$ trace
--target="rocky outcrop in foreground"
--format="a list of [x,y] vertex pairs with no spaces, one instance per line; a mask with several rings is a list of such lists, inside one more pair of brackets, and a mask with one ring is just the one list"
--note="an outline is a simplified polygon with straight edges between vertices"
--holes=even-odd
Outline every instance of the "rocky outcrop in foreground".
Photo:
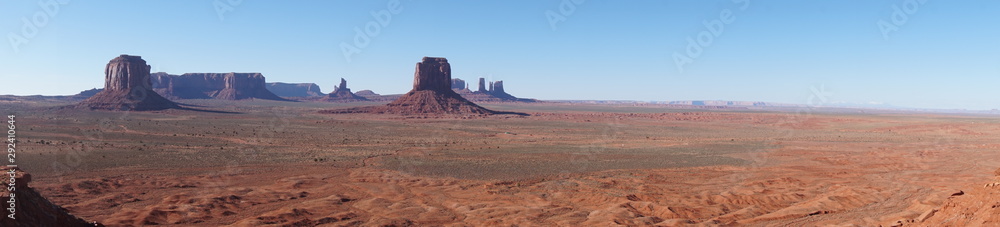
[[[31,180],[31,176],[25,172],[15,167],[0,167],[4,175],[0,180],[3,185],[0,189],[0,200],[4,201],[4,207],[0,221],[0,226],[7,227],[23,227],[75,226],[104,226],[96,223],[91,223],[70,214],[65,209],[54,204],[40,195],[38,192],[27,186]],[[11,193],[14,193],[13,199],[15,205],[13,209],[15,211],[13,220],[9,217],[10,213],[8,201],[12,200]],[[14,187],[14,191],[9,191],[9,186],[13,180]]]
[[281,98],[270,91],[266,88],[265,77],[260,73],[186,73],[182,75],[172,75],[160,72],[152,75],[153,81],[153,87],[156,91],[165,96],[176,99],[221,99],[228,100],[259,99],[284,101],[286,99]]
[[417,63],[413,81],[413,89],[394,101],[383,106],[372,106],[344,109],[326,110],[320,112],[327,113],[369,113],[415,115],[442,114],[485,115],[498,114],[498,112],[481,107],[467,100],[452,90],[451,68],[446,58],[424,57],[421,62]]
[[[918,226],[997,226],[1000,221],[1000,212],[996,209],[1000,209],[1000,168],[994,172],[996,176],[992,182],[986,182],[980,187],[974,187],[952,193],[940,208],[928,210],[910,222],[919,222]],[[911,224],[901,220],[898,224]]]
[[266,88],[273,93],[278,96],[283,97],[316,97],[325,95],[321,91],[320,87],[314,83],[289,83],[273,82],[266,84]]
[[75,108],[97,110],[135,111],[154,110],[159,110],[175,108],[180,108],[177,104],[163,97],[155,92],[152,88],[150,77],[150,66],[139,56],[121,55],[113,59],[107,64],[105,71],[105,88],[75,106]]

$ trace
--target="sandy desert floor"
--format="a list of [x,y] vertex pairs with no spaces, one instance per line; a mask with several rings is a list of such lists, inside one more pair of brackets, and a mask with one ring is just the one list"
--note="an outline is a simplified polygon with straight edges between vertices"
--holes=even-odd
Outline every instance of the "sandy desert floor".
[[21,143],[20,167],[34,175],[32,186],[74,215],[111,226],[153,225],[202,226],[512,226],[775,225],[948,225],[947,213],[935,212],[961,198],[953,195],[995,181],[993,172],[1000,164],[1000,117],[808,110],[700,110],[657,106],[536,104],[484,105],[498,110],[526,112],[532,116],[511,116],[429,118],[357,114],[318,114],[318,110],[347,106],[342,104],[188,100],[180,102],[202,109],[235,113],[176,110],[149,112],[112,112],[45,109],[45,107],[17,105]]

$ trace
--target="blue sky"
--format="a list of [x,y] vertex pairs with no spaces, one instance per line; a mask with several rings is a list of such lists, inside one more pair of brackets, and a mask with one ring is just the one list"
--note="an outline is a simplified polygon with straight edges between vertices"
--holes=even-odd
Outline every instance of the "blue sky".
[[[179,74],[190,72],[262,72],[270,82],[314,82],[328,92],[344,76],[353,90],[369,89],[382,94],[404,93],[410,89],[414,64],[424,56],[446,57],[451,62],[454,76],[474,83],[480,76],[505,81],[505,90],[516,96],[543,99],[585,99],[663,101],[676,100],[746,100],[806,104],[815,88],[824,88],[827,103],[886,103],[903,107],[990,109],[1000,108],[1000,26],[999,1],[886,0],[818,1],[608,1],[604,0],[518,1],[400,0],[398,7],[389,7],[390,0],[354,1],[107,1],[45,0],[0,2],[0,32],[6,38],[0,46],[0,94],[33,95],[66,95],[103,85],[103,66],[119,54],[141,55],[157,71]],[[363,30],[371,22],[379,31],[347,61],[341,44],[355,46],[356,28]],[[700,34],[704,44],[696,58],[686,53],[692,39],[696,44]],[[389,12],[391,18],[383,27],[371,12]],[[897,28],[884,37],[879,21]],[[38,3],[57,3],[59,11],[47,10]],[[691,61],[678,68],[676,56],[687,56]],[[717,20],[729,22],[720,27],[706,28]],[[552,14],[565,19],[551,25]],[[24,20],[38,28],[33,35]]]

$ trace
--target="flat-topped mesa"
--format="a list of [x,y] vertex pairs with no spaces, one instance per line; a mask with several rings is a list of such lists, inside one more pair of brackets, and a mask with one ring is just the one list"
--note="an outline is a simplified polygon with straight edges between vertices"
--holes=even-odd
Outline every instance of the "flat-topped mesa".
[[234,72],[228,74],[225,78],[226,89],[260,89],[264,88],[265,80],[264,76],[259,73],[238,74]]
[[280,100],[284,100],[266,89],[266,81],[264,76],[260,73],[237,73],[233,72],[225,75],[224,78],[225,88],[217,92],[213,97],[217,99],[235,100],[248,99],[257,99]]
[[493,88],[491,91],[491,92],[496,93],[505,93],[503,87],[503,81],[496,81],[494,82],[493,83]]
[[228,73],[187,73],[180,75],[171,75],[164,73],[157,73],[153,74],[153,86],[156,91],[165,96],[180,99],[221,99],[230,100],[253,99],[261,99],[285,101],[285,99],[279,97],[267,89],[266,78],[260,73],[239,73],[232,72]]
[[414,78],[413,91],[429,90],[440,91],[451,91],[451,82],[452,82],[450,65],[446,58],[430,57],[424,57],[421,62],[417,63]]
[[106,65],[105,72],[105,86],[103,90],[80,103],[75,106],[77,108],[97,110],[135,110],[139,111],[148,110],[160,110],[174,108],[180,108],[177,104],[159,95],[153,90],[150,78],[150,66],[139,56],[121,55],[113,59]]
[[149,77],[150,71],[150,66],[139,56],[132,56],[123,54],[111,60],[107,65],[105,71],[105,90],[116,91],[121,90],[125,90],[133,88],[138,89],[152,89]]
[[321,96],[325,95],[317,84],[313,83],[290,83],[272,82],[266,84],[266,88],[270,91],[276,95],[283,97],[314,97]]
[[457,90],[467,89],[467,87],[465,81],[461,79],[455,78],[453,79],[452,80],[451,89],[459,89]]

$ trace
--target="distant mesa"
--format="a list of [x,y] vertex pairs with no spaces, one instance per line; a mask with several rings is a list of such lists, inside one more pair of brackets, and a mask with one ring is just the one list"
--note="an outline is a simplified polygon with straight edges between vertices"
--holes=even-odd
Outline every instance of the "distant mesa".
[[413,82],[413,89],[392,102],[383,106],[370,106],[345,109],[325,110],[320,112],[327,113],[368,113],[414,115],[454,114],[471,115],[489,115],[503,113],[484,108],[467,100],[452,90],[451,68],[446,58],[424,57],[416,66]]
[[459,89],[453,88],[458,93],[469,100],[477,102],[537,102],[537,100],[533,99],[518,98],[505,92],[504,88],[503,81],[497,81],[487,82],[485,78],[479,78],[479,82],[478,89],[474,92],[469,90],[467,87],[464,89]]
[[95,88],[91,89],[82,91],[79,93],[72,96],[71,97],[71,98],[78,99],[86,99],[91,97],[95,95],[101,91],[103,91],[103,89]]
[[[222,90],[218,91],[213,97],[217,99],[233,100],[248,99],[284,100],[281,98],[267,90],[265,85],[266,83],[264,76],[259,73],[228,73],[223,77],[225,86]],[[207,74],[201,74],[202,77],[208,78],[216,76],[216,74],[205,73]],[[195,76],[199,76],[198,74],[194,74]]]
[[359,96],[351,92],[351,90],[347,87],[347,83],[345,79],[341,77],[341,81],[339,86],[335,87],[335,90],[327,95],[327,97],[323,98],[322,101],[341,102],[349,102],[364,101],[368,101],[366,97]]
[[453,79],[452,80],[452,84],[451,88],[454,90],[468,90],[468,87],[465,81],[461,79],[455,78]]
[[260,73],[187,73],[180,75],[172,75],[162,72],[152,74],[153,87],[155,91],[164,96],[174,99],[214,99],[233,100],[256,99],[288,101],[271,92],[266,87],[265,77]]
[[378,96],[380,95],[371,90],[362,90],[357,92],[354,94],[365,97],[368,96]]
[[517,98],[505,92],[503,85],[503,81],[493,81],[495,82],[490,82],[489,86],[489,90],[485,93],[487,93],[503,100],[508,100],[512,101],[517,100]]
[[281,97],[317,97],[325,95],[317,84],[313,83],[290,83],[272,82],[266,84],[266,89],[270,91],[274,94]]
[[399,98],[403,94],[397,94],[381,95],[371,90],[362,90],[354,93],[357,95],[365,98],[370,101],[377,102],[390,102],[395,100]]
[[666,104],[679,105],[683,105],[706,106],[769,106],[771,105],[765,102],[749,101],[733,101],[711,100],[693,100],[689,101],[671,101]]
[[181,108],[177,104],[163,97],[155,92],[152,88],[150,77],[150,66],[139,56],[121,55],[113,59],[107,64],[105,71],[105,88],[75,106],[76,108],[96,110],[114,110],[118,111],[131,110],[138,111],[171,109],[174,108]]
[[[6,209],[0,221],[0,226],[9,227],[32,226],[77,226],[81,227],[88,226],[104,226],[98,223],[90,223],[67,212],[67,210],[54,204],[32,188],[27,186],[31,181],[31,175],[15,167],[0,167],[0,171],[4,172],[4,177],[0,181],[4,186],[0,188],[0,200],[7,201],[11,199],[8,186],[12,178],[14,185],[14,198],[16,201],[15,219],[8,218]],[[12,177],[7,174],[10,170],[14,170],[14,176]]]

